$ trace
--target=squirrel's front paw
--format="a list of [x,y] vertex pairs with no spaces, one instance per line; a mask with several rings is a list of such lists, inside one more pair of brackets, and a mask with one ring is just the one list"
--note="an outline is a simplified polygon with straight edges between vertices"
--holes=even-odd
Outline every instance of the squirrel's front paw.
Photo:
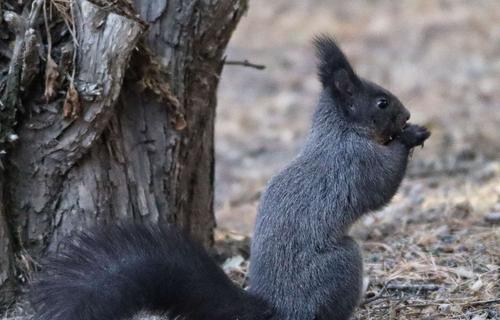
[[430,131],[425,127],[413,124],[408,124],[403,130],[400,135],[400,139],[403,144],[410,148],[417,147],[415,146],[423,145],[424,141],[431,135]]

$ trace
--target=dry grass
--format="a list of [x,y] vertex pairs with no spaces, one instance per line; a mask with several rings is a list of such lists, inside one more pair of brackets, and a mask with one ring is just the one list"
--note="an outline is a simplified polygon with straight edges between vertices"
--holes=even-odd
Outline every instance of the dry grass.
[[[487,200],[498,196],[500,177],[497,172],[496,177],[489,180],[471,181],[465,176],[452,178],[447,182],[437,186],[430,178],[407,182],[403,192],[393,206],[378,214],[365,218],[363,222],[357,226],[354,233],[363,239],[363,245],[365,253],[365,269],[370,281],[366,298],[372,301],[363,305],[358,312],[358,319],[498,319],[500,315],[500,284],[499,279],[500,269],[500,233],[498,227],[484,220],[484,216],[489,210],[483,211],[482,206],[488,207]],[[488,197],[475,204],[475,195],[484,192]],[[456,194],[467,195],[471,190],[475,190],[474,194],[463,199]]]

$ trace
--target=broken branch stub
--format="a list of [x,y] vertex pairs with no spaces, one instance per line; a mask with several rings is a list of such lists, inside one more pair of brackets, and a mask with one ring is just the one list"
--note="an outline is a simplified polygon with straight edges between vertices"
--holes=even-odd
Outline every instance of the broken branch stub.
[[88,1],[84,0],[75,3],[75,23],[77,30],[78,51],[76,65],[77,74],[74,80],[79,83],[93,84],[103,88],[102,95],[92,101],[82,102],[82,117],[60,132],[57,136],[58,143],[48,151],[48,157],[72,163],[78,159],[77,154],[84,154],[99,136],[113,113],[113,108],[120,93],[124,77],[132,51],[135,47],[140,36],[145,30],[144,26],[136,21],[112,12],[105,12],[99,7]]

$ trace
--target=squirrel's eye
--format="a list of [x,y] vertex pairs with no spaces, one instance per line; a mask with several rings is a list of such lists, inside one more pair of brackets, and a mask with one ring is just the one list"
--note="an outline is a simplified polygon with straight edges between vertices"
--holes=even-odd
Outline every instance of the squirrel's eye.
[[385,109],[388,105],[389,104],[387,100],[388,99],[382,98],[377,101],[377,107],[381,109]]

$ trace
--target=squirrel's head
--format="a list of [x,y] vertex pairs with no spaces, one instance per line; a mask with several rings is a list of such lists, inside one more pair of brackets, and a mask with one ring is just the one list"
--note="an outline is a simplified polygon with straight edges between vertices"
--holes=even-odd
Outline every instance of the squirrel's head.
[[337,108],[352,124],[370,134],[373,138],[382,143],[387,143],[405,127],[410,116],[409,112],[397,98],[387,90],[371,82],[358,77],[347,59],[332,37],[325,35],[319,35],[314,40],[318,61],[318,74],[324,90],[334,102],[333,108]]

